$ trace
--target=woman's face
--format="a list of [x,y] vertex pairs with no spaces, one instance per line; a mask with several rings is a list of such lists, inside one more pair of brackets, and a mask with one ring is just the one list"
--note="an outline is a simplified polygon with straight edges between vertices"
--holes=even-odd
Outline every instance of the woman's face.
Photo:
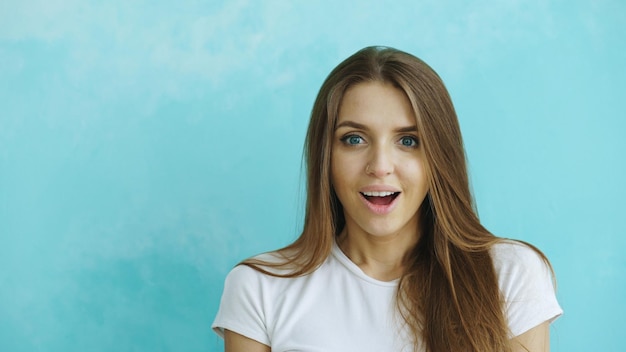
[[332,145],[331,172],[333,187],[343,207],[346,221],[346,229],[350,235],[395,236],[417,236],[418,224],[418,211],[428,191],[426,164],[423,150],[419,141],[416,120],[409,101],[404,92],[388,84],[377,82],[367,82],[358,84],[348,89],[344,96],[340,107]]

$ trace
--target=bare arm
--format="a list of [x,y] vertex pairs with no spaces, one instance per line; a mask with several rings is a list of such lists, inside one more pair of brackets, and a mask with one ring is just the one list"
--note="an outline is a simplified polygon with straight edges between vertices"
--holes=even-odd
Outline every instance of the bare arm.
[[516,337],[512,339],[513,352],[549,352],[550,348],[549,337],[549,323],[547,321]]
[[239,334],[226,329],[224,332],[225,352],[271,352],[270,347],[259,342]]

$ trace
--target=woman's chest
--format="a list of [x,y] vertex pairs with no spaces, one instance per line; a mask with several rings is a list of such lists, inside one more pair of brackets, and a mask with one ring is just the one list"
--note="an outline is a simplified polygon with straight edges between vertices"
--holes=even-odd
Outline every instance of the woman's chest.
[[377,286],[348,276],[334,275],[330,277],[314,275],[294,284],[281,287],[274,300],[271,311],[266,322],[273,352],[286,351],[326,352],[339,351],[402,351],[407,341],[395,304],[396,289],[392,286]]

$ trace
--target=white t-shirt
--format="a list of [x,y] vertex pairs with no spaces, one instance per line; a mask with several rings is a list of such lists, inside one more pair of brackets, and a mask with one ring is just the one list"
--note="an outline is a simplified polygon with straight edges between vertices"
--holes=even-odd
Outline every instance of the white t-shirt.
[[[212,327],[222,337],[225,328],[269,346],[273,352],[288,351],[324,352],[369,351],[410,351],[412,347],[397,311],[395,297],[398,280],[384,282],[369,277],[334,244],[331,254],[323,264],[311,274],[295,278],[279,278],[266,275],[244,265],[235,267],[227,277],[219,310]],[[504,242],[493,246],[491,253],[500,288],[506,301],[506,314],[512,336],[517,336],[546,321],[551,321],[561,315],[562,311],[556,299],[549,269],[537,254],[525,245],[512,242]],[[271,259],[271,254],[265,254],[263,259]]]

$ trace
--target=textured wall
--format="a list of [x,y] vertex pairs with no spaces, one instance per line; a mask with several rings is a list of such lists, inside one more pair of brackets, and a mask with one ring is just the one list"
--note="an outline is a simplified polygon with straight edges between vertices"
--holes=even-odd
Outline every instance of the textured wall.
[[281,246],[296,238],[302,219],[300,156],[308,115],[318,87],[333,66],[364,45],[383,44],[409,51],[429,62],[444,78],[455,102],[465,136],[476,198],[484,224],[498,235],[523,239],[540,246],[551,259],[559,277],[559,299],[566,313],[552,328],[552,351],[617,351],[624,346],[617,330],[626,314],[626,277],[624,206],[626,190],[624,97],[626,90],[626,6],[620,0],[576,1],[427,1],[364,2],[244,1],[38,1],[0,1],[0,351],[220,351],[223,344],[209,329],[218,304],[225,274],[236,262],[250,255]]

